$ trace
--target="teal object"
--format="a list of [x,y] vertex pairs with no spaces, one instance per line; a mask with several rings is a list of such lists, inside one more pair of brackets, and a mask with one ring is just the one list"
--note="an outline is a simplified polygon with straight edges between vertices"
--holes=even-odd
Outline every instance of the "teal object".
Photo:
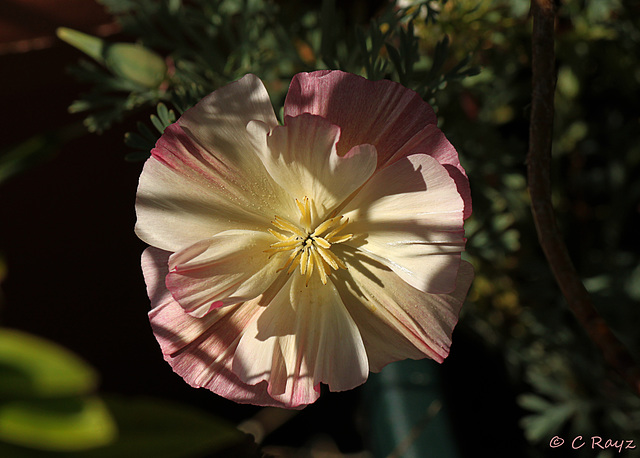
[[364,406],[367,413],[369,449],[376,458],[430,458],[457,458],[461,456],[457,447],[446,403],[442,393],[442,383],[439,364],[431,360],[415,360],[400,361],[387,365],[380,373],[371,375],[363,390]]

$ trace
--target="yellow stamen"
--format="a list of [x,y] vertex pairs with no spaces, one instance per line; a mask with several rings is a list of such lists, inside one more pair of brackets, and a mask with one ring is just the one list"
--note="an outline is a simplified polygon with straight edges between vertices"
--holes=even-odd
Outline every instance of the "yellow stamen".
[[353,234],[346,234],[339,237],[333,238],[332,238],[330,242],[331,244],[335,244],[342,243],[346,241],[350,240],[353,238]]
[[331,251],[327,250],[322,247],[318,246],[317,251],[320,255],[334,270],[338,270],[338,265],[334,258],[335,256]]
[[310,205],[308,197],[305,196],[302,203],[296,199],[295,201],[300,211],[301,215],[300,222],[304,228],[309,229],[311,224],[311,212]]
[[336,228],[334,229],[328,234],[324,237],[327,240],[331,243],[331,238],[333,237],[343,230],[346,225],[348,224],[349,220],[348,218],[345,218],[345,221]]
[[321,235],[323,233],[329,229],[335,226],[337,222],[339,222],[342,217],[334,217],[321,223],[314,231],[312,235],[317,236]]
[[268,229],[269,234],[270,233],[280,240],[285,241],[290,240],[291,237],[280,233],[271,229]]
[[321,237],[314,237],[314,241],[316,245],[323,248],[328,249],[331,247],[331,244]]
[[296,225],[283,218],[276,216],[272,224],[278,228],[283,230],[288,231],[297,235],[300,237],[304,238],[308,235],[304,231],[300,230]]
[[[330,272],[328,272],[325,266],[322,262],[318,255],[318,251],[314,248],[311,252],[315,262],[318,266],[318,271],[320,275],[322,284],[326,285],[327,281],[327,277]],[[307,278],[307,283],[308,285],[309,278]]]
[[[332,244],[345,242],[352,238],[353,234],[337,236],[348,224],[348,220],[340,216],[331,217],[319,224],[314,230],[311,226],[312,220],[311,208],[313,203],[306,195],[301,201],[297,199],[295,201],[300,213],[300,226],[284,218],[276,216],[272,222],[273,226],[282,232],[271,229],[267,229],[278,241],[274,242],[265,252],[273,254],[280,252],[287,251],[291,252],[283,266],[278,271],[287,270],[287,274],[293,273],[299,264],[301,275],[305,276],[306,284],[308,285],[314,271],[318,272],[322,284],[326,284],[331,273],[331,269],[335,270],[347,268],[344,262],[331,251]],[[326,231],[330,231],[326,235],[322,236]]]

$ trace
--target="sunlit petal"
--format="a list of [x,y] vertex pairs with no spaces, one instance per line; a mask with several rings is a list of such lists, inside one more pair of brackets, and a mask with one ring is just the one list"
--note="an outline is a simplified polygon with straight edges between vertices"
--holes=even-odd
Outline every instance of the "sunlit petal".
[[456,281],[455,289],[450,294],[430,294],[419,291],[400,279],[395,273],[383,265],[361,253],[355,252],[347,258],[348,272],[340,271],[336,273],[338,280],[336,284],[346,307],[356,323],[362,335],[372,371],[379,371],[390,362],[407,358],[416,359],[428,357],[442,363],[449,353],[452,332],[457,322],[459,313],[473,277],[473,269],[469,263],[462,262]]
[[258,319],[249,325],[237,348],[232,370],[246,383],[253,384],[268,381],[271,396],[290,406],[312,403],[319,396],[319,383],[326,383],[332,391],[348,390],[363,383],[366,379],[369,370],[364,346],[358,329],[343,303],[335,287],[331,282],[323,286],[317,277],[313,277],[311,283],[306,287],[303,276],[293,276],[287,285],[280,291]]
[[275,280],[283,258],[283,254],[270,255],[267,251],[272,241],[272,236],[264,232],[240,230],[229,230],[197,243],[174,254],[169,259],[169,273],[166,279],[166,284],[173,296],[186,312],[199,317],[204,315],[214,308],[247,301],[261,295]]
[[150,247],[143,253],[142,265],[152,306],[149,316],[153,332],[160,345],[165,359],[178,375],[182,376],[189,385],[208,389],[226,398],[242,403],[281,407],[286,407],[267,393],[267,383],[252,385],[244,384],[231,370],[233,355],[242,331],[251,320],[257,319],[262,308],[257,300],[216,310],[203,318],[195,318],[185,313],[180,305],[173,299],[164,286],[164,278],[168,272],[167,264],[170,253]]
[[410,285],[425,292],[444,293],[453,291],[461,254],[464,249],[463,213],[464,203],[456,189],[456,185],[442,165],[429,155],[417,154],[402,159],[380,171],[363,187],[343,211],[344,216],[350,218],[349,231],[357,235],[347,243],[386,265]]
[[[171,251],[176,251],[225,229],[257,229],[268,225],[274,207],[291,207],[290,198],[270,177],[255,153],[246,131],[246,125],[252,118],[271,126],[277,125],[268,97],[261,82],[252,75],[248,76],[217,91],[186,112],[176,124],[169,126],[152,151],[152,157],[146,162],[140,178],[136,202],[137,223],[136,232],[141,239],[154,246]],[[247,99],[246,105],[231,101]]]
[[271,177],[285,189],[293,200],[302,196],[312,196],[316,207],[312,213],[312,225],[316,224],[369,178],[375,170],[376,162],[376,150],[370,145],[356,145],[341,157],[337,155],[336,144],[340,135],[340,128],[317,116],[304,114],[294,118],[286,117],[284,126],[279,126],[269,130],[267,124],[256,122],[250,123],[246,130],[253,136],[257,151]]

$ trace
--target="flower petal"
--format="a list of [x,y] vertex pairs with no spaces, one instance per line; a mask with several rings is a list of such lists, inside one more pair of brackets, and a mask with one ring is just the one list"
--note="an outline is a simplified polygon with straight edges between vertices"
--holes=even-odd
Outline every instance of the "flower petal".
[[[217,90],[187,112],[173,125],[168,127],[152,151],[152,156],[146,163],[140,178],[136,203],[137,222],[135,231],[141,239],[154,246],[170,251],[177,251],[225,229],[254,229],[268,225],[275,206],[294,209],[289,196],[272,180],[254,151],[246,131],[246,125],[252,118],[271,126],[277,125],[267,93],[259,79],[250,74],[240,80]],[[238,100],[249,101],[246,105],[238,104]]]
[[398,160],[411,154],[419,153],[423,153],[433,157],[441,164],[443,165],[456,184],[458,192],[462,197],[465,203],[464,216],[465,220],[472,214],[472,207],[469,181],[465,171],[460,163],[458,153],[448,140],[440,129],[434,123],[426,126],[399,149],[389,161],[390,164]]
[[201,317],[218,307],[247,301],[255,298],[268,289],[278,276],[277,272],[287,259],[285,253],[277,253],[271,256],[265,252],[274,241],[273,236],[265,231],[229,230],[220,233],[208,239],[200,241],[181,251],[173,254],[169,259],[169,273],[166,279],[166,284],[172,295],[187,313],[197,317]]
[[246,383],[253,384],[268,381],[270,395],[290,407],[294,407],[314,402],[319,394],[319,383],[326,383],[332,391],[348,390],[365,382],[368,375],[368,367],[365,349],[358,329],[342,302],[334,285],[330,282],[323,286],[317,277],[313,277],[310,284],[306,287],[304,277],[295,272],[291,277],[287,285],[282,288],[266,308],[259,319],[249,324],[237,348],[232,370]]
[[252,150],[250,141],[246,133],[246,127],[250,120],[260,121],[271,127],[278,125],[269,96],[261,80],[254,75],[248,74],[242,78],[219,89],[210,94],[192,108],[186,111],[177,123],[197,142],[216,156],[234,164],[241,170],[262,168],[260,161],[253,155],[247,153]]
[[256,148],[265,167],[273,179],[289,192],[292,199],[301,199],[306,196],[312,197],[316,208],[314,224],[321,222],[325,216],[367,180],[375,170],[376,162],[376,151],[372,145],[356,145],[343,156],[337,156],[336,143],[340,135],[340,128],[330,123],[321,117],[308,114],[303,114],[296,117],[285,117],[285,125],[275,127],[269,132],[268,126],[263,123],[251,122],[247,128],[254,141]]
[[146,282],[153,309],[149,313],[152,329],[161,347],[165,359],[180,376],[190,385],[196,388],[204,387],[219,395],[236,402],[268,406],[285,407],[282,403],[269,396],[266,382],[253,385],[244,384],[231,370],[233,355],[244,328],[249,321],[257,319],[263,307],[259,305],[259,300],[217,309],[203,318],[196,318],[186,314],[164,286],[164,278],[168,272],[167,264],[170,253],[150,247],[143,253],[142,264]]
[[453,291],[461,253],[464,249],[463,211],[464,203],[457,191],[456,185],[442,165],[426,154],[415,154],[402,159],[376,173],[348,204],[341,213],[351,221],[346,230],[357,235],[347,243],[386,265],[412,286],[424,292],[444,293]]
[[387,363],[408,358],[417,359],[428,357],[441,362],[448,356],[451,340],[451,335],[473,277],[473,268],[468,262],[462,262],[458,274],[454,291],[449,294],[434,294],[424,293],[410,286],[388,268],[363,254],[356,251],[346,258],[348,272],[342,270],[335,273],[341,298],[357,325],[362,335],[372,371],[379,372]]
[[293,77],[286,99],[284,110],[285,116],[295,116],[305,113],[315,114],[323,117],[341,128],[341,137],[337,147],[338,154],[343,155],[354,146],[362,144],[372,144],[378,152],[377,163],[379,167],[387,162],[406,143],[428,124],[436,124],[436,117],[432,108],[415,92],[397,83],[386,80],[370,81],[359,76],[339,71],[330,71],[324,70],[310,73],[299,73]]

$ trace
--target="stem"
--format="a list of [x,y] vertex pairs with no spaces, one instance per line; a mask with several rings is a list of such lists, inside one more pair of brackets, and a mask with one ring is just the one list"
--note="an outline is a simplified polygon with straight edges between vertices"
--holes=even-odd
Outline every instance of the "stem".
[[601,350],[606,361],[627,381],[634,391],[640,394],[640,370],[627,350],[614,335],[604,320],[595,309],[588,293],[576,272],[561,234],[557,226],[551,199],[551,151],[554,110],[555,72],[554,63],[555,59],[554,48],[555,6],[553,0],[532,0],[531,7],[533,18],[532,57],[532,77],[533,85],[529,149],[527,160],[529,191],[532,203],[532,212],[540,243],[557,282],[570,308],[591,339]]

